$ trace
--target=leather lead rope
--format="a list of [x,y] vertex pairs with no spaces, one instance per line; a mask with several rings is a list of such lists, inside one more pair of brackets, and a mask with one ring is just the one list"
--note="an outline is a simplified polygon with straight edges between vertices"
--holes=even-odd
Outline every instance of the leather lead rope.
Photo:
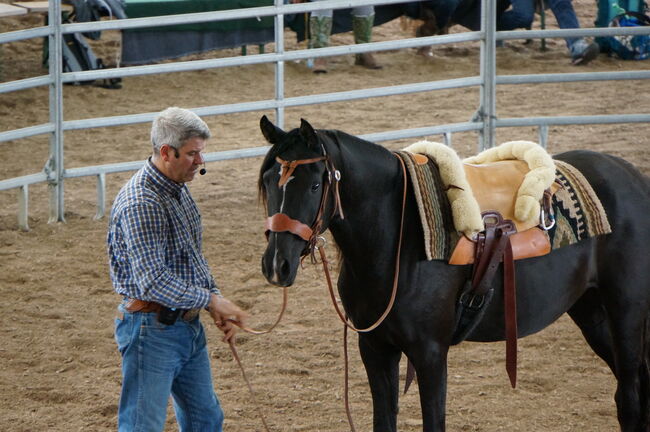
[[249,390],[252,399],[256,409],[260,417],[266,432],[270,432],[269,428],[266,422],[265,417],[260,404],[256,398],[255,393],[239,357],[237,351],[235,344],[231,339],[229,345],[232,353],[242,373],[243,378]]
[[[233,356],[239,367],[256,409],[260,417],[266,432],[270,432],[261,405],[257,399],[253,388],[251,384],[238,354],[235,343],[234,341],[230,340],[229,345]],[[283,300],[281,310],[277,319],[268,329],[262,330],[255,330],[243,325],[236,321],[230,320],[233,324],[238,326],[244,332],[255,335],[260,335],[270,333],[280,322],[286,310],[288,294],[288,287],[283,287]]]
[[349,368],[347,342],[348,330],[348,326],[344,325],[343,349],[344,353],[344,400],[347,418],[350,426],[351,432],[356,432],[353,420],[349,403]]

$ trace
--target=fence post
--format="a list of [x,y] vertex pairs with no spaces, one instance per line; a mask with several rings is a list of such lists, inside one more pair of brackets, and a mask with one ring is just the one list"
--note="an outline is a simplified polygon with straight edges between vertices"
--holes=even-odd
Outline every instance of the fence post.
[[19,228],[24,231],[29,231],[28,217],[29,211],[28,212],[29,194],[29,186],[26,184],[19,188],[18,197],[18,220]]
[[496,0],[482,0],[481,5],[481,31],[482,33],[480,57],[481,78],[480,99],[480,106],[478,112],[479,120],[483,122],[483,126],[479,134],[479,150],[483,150],[494,146],[495,138],[495,128],[494,121],[496,117],[496,46],[495,42],[496,22]]
[[[281,102],[284,100],[284,61],[280,60],[276,62],[275,71],[275,78],[276,82],[275,87],[275,99],[278,104],[276,108],[276,123],[280,128],[284,128],[284,111],[285,109]],[[284,54],[284,15],[279,13],[275,15],[274,35],[275,35],[276,54]],[[284,4],[284,0],[275,0],[275,6],[279,7]]]
[[106,174],[102,172],[97,175],[97,183],[96,187],[97,195],[97,210],[94,219],[98,220],[103,218],[105,214],[105,206],[106,184]]
[[47,175],[50,195],[50,208],[49,223],[56,222],[64,222],[64,200],[63,177],[64,172],[63,151],[63,134],[62,119],[63,115],[62,100],[62,33],[61,0],[51,0],[48,7],[50,33],[48,37],[49,49],[49,75],[50,79],[49,92],[49,122],[54,125],[54,130],[50,135],[50,154],[45,169]]
[[539,144],[545,149],[547,149],[548,137],[548,125],[540,125],[539,128],[538,132],[539,140]]

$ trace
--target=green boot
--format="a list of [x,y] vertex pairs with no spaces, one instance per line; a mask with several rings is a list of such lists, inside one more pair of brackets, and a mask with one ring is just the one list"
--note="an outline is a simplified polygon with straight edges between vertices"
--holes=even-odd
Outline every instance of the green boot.
[[[332,28],[332,17],[310,17],[309,25],[310,35],[309,48],[321,48],[329,46],[329,41]],[[323,57],[319,57],[314,60],[313,73],[327,73],[327,60]]]
[[[363,17],[353,16],[353,30],[355,43],[371,43],[372,30],[374,21],[374,15]],[[363,53],[361,54],[356,54],[355,60],[355,64],[371,69],[380,69],[383,67],[378,64],[371,53]]]

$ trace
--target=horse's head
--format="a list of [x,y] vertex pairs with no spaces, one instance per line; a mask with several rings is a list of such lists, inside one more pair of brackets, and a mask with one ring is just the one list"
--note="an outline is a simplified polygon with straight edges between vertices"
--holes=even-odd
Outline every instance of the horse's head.
[[[269,282],[281,286],[289,286],[294,282],[301,258],[313,251],[319,236],[327,227],[333,211],[337,207],[332,207],[338,200],[337,184],[340,174],[334,167],[327,153],[326,146],[323,140],[306,120],[301,120],[300,128],[286,132],[277,127],[264,116],[259,123],[266,140],[272,145],[260,169],[259,192],[267,207],[268,217],[266,225],[268,242],[267,248],[262,259],[262,271]],[[329,197],[334,197],[334,203],[330,202]]]

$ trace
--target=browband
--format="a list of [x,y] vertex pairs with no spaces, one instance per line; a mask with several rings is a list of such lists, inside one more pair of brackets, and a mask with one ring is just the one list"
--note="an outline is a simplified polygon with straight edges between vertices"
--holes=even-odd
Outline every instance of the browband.
[[327,158],[324,156],[315,158],[299,160],[287,161],[284,160],[279,157],[276,157],[276,161],[281,165],[282,169],[282,173],[277,186],[282,187],[287,183],[289,178],[297,166],[304,164],[309,164],[325,160]]

